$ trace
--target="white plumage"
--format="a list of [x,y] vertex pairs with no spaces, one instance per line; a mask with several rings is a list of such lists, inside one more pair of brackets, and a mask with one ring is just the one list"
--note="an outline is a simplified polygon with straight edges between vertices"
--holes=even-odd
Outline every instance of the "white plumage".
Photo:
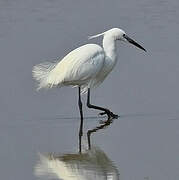
[[104,53],[103,49],[99,46],[95,44],[89,44],[82,46],[72,51],[64,57],[61,61],[53,63],[47,63],[47,62],[37,65],[33,68],[33,76],[38,82],[39,80],[39,85],[38,89],[45,88],[50,88],[56,86],[66,86],[70,85],[75,86],[82,86],[84,90],[86,86],[93,86],[95,82],[95,78],[97,75],[101,70],[104,64]]
[[104,35],[103,48],[98,45],[94,44],[87,44],[80,47],[72,51],[64,57],[61,61],[53,62],[47,62],[34,66],[33,71],[33,77],[39,82],[38,89],[45,88],[51,88],[55,86],[66,86],[70,85],[75,86],[81,86],[83,93],[89,88],[99,85],[113,68],[116,62],[115,42],[120,35],[122,40],[122,34],[126,34],[122,30],[115,28],[95,36],[91,36],[89,39]]

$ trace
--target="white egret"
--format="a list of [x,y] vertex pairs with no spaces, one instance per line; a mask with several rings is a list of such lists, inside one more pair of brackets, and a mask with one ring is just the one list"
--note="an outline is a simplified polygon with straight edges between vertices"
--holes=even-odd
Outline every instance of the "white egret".
[[61,61],[53,62],[47,62],[39,64],[33,67],[32,73],[34,78],[39,82],[38,89],[45,88],[59,87],[66,86],[71,86],[78,87],[79,98],[78,102],[80,113],[81,118],[79,136],[82,136],[83,119],[82,104],[81,97],[81,93],[88,93],[87,98],[87,107],[95,109],[102,111],[101,115],[106,114],[108,115],[108,119],[111,118],[117,118],[118,116],[114,114],[108,109],[101,107],[92,105],[90,102],[90,88],[96,87],[102,83],[107,76],[112,70],[116,64],[117,60],[116,47],[116,43],[118,40],[121,41],[128,42],[132,44],[145,51],[147,51],[143,47],[127,36],[125,32],[118,28],[114,28],[94,36],[89,37],[89,39],[95,38],[103,35],[103,48],[96,44],[87,44],[80,47],[72,51],[64,57]]

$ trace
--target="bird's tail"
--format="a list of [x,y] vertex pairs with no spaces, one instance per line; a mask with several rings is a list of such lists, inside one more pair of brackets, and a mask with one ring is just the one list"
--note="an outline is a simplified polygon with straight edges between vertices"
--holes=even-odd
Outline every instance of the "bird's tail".
[[34,66],[32,71],[32,75],[34,79],[38,82],[38,86],[37,90],[38,90],[42,88],[50,88],[51,86],[51,84],[49,82],[49,78],[50,72],[54,69],[58,62],[45,62]]

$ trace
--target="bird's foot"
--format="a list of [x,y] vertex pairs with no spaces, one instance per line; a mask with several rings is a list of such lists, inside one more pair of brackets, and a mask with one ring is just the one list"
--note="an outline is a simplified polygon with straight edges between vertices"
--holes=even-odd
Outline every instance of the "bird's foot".
[[110,111],[105,111],[98,114],[101,115],[101,116],[107,114],[107,115],[109,119],[112,118],[116,119],[121,116],[117,115]]

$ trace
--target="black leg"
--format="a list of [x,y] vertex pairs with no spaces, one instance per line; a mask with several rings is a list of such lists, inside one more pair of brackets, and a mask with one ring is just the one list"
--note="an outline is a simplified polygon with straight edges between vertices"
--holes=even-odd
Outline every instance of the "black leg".
[[87,133],[88,143],[88,149],[91,150],[91,133],[92,133],[90,129]]
[[80,122],[79,137],[79,151],[81,154],[81,141],[83,134],[83,113],[82,108],[81,93],[81,89],[79,86],[78,90],[79,92],[78,93],[79,95],[78,104],[80,112],[80,118],[81,118]]
[[88,88],[87,102],[87,106],[90,108],[91,108],[103,111],[103,113],[101,113],[101,115],[106,114],[107,114],[108,118],[108,119],[113,118],[118,118],[118,115],[113,114],[110,110],[105,108],[93,105],[90,104],[90,88]]

